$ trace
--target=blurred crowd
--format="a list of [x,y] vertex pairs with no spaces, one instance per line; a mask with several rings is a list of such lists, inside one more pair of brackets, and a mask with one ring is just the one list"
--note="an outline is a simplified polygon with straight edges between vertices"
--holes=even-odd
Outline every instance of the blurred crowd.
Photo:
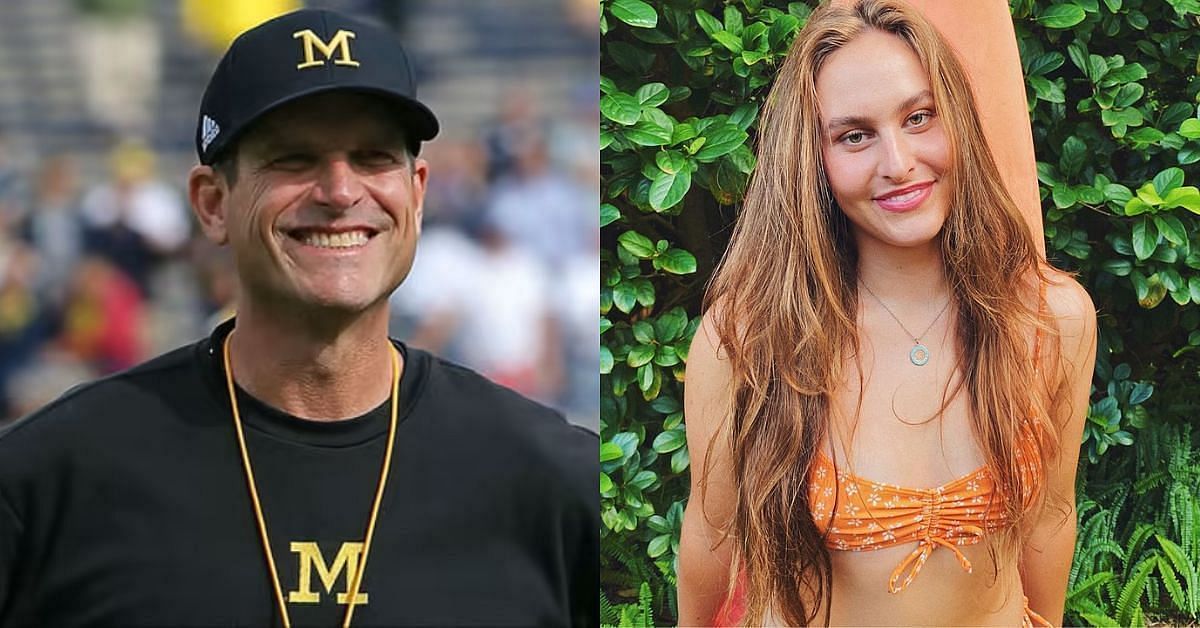
[[[424,227],[412,275],[392,297],[392,335],[477,370],[503,384],[564,411],[574,422],[597,428],[599,394],[596,313],[598,309],[598,203],[597,88],[593,77],[583,77],[566,118],[545,116],[532,90],[515,87],[497,108],[496,118],[475,129],[452,128],[420,152],[431,163]],[[115,138],[103,165],[69,152],[14,158],[12,145],[0,129],[0,425],[31,412],[77,383],[115,372],[207,334],[215,324],[236,312],[237,279],[227,250],[208,243],[198,232],[184,194],[184,173],[168,167],[152,147],[126,132],[138,125],[126,120],[108,120]]]

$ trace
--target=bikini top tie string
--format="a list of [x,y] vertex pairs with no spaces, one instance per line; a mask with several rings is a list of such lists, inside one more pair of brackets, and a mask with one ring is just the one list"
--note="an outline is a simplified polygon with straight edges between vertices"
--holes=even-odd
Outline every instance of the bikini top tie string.
[[[973,568],[968,560],[955,543],[941,537],[928,535],[919,542],[917,546],[895,569],[889,581],[888,588],[890,593],[898,593],[908,586],[916,576],[934,549],[939,545],[949,548],[955,555],[964,571],[971,573]],[[959,532],[981,539],[984,535],[984,531],[981,527],[970,525],[965,525],[960,528]]]

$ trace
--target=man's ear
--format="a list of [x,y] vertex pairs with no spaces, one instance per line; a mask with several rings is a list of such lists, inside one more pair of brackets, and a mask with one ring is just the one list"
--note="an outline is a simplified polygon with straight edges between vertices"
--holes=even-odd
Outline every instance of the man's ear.
[[415,204],[414,217],[417,228],[417,233],[420,234],[423,217],[423,205],[427,187],[428,165],[424,159],[418,158],[414,158],[412,168],[413,199]]
[[190,170],[188,177],[188,196],[193,211],[197,218],[206,237],[215,244],[222,245],[228,243],[227,212],[229,188],[224,179],[211,166],[197,165]]

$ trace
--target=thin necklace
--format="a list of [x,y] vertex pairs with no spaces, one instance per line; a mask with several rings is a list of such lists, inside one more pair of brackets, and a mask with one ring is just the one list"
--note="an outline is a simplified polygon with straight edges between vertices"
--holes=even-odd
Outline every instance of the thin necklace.
[[883,307],[913,341],[914,345],[909,353],[910,362],[918,367],[927,364],[932,354],[921,340],[938,321],[948,308],[951,299],[948,299],[938,314],[919,336],[912,334],[899,318],[861,279],[858,283]]
[[[284,628],[291,628],[290,619],[273,557],[265,521],[247,448],[237,402],[230,360],[229,343],[232,331],[223,343],[223,358],[227,388],[246,478],[262,543]],[[349,628],[366,565],[380,506],[384,492],[392,457],[398,416],[398,396],[400,369],[398,351],[391,346],[392,373],[390,426],[382,468],[371,512],[369,517],[360,561],[348,593],[346,614],[343,623],[343,628]]]

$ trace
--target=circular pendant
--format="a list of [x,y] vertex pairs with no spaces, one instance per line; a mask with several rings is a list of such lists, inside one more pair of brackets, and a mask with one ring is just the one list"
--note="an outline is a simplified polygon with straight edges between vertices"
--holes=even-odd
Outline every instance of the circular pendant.
[[920,366],[925,365],[929,360],[930,354],[928,349],[922,344],[918,343],[911,349],[909,357],[913,365]]

